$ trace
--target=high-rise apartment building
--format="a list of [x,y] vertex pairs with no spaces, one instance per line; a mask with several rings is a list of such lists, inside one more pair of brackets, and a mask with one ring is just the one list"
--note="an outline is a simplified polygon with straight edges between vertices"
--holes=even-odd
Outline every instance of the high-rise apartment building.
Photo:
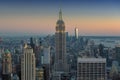
[[9,50],[5,50],[4,54],[2,56],[2,80],[11,80],[12,68],[12,64],[11,60],[12,62],[11,54]]
[[33,49],[30,47],[26,45],[25,46],[23,52],[23,54],[21,58],[21,80],[35,80],[35,75],[36,77],[35,72],[36,74],[35,61],[35,56],[33,52]]
[[78,58],[77,65],[77,80],[107,80],[106,77],[107,77],[106,74],[106,59],[104,58]]

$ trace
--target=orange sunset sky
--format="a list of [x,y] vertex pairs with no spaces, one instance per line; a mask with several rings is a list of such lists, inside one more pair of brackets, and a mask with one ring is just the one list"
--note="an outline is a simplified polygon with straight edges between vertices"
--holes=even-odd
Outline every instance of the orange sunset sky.
[[[63,19],[65,23],[66,28],[66,32],[69,32],[70,35],[74,35],[74,29],[76,26],[79,30],[79,35],[85,36],[93,35],[97,36],[96,35],[102,36],[100,35],[107,36],[119,36],[120,34],[120,13],[119,8],[120,10],[119,2],[107,2],[109,1],[103,2],[105,1],[97,2],[83,1],[73,2],[70,0],[71,2],[68,3],[67,0],[65,1],[67,2],[62,2],[61,6],[63,14]],[[59,6],[59,2],[56,2],[52,3],[46,0],[44,1],[42,0],[42,2],[29,2],[25,3],[11,2],[2,2],[2,5],[0,5],[1,12],[0,17],[0,30],[1,34],[16,34],[14,33],[21,34],[36,34],[43,35],[54,34],[55,32],[56,21],[58,20]],[[58,0],[53,0],[56,1]]]

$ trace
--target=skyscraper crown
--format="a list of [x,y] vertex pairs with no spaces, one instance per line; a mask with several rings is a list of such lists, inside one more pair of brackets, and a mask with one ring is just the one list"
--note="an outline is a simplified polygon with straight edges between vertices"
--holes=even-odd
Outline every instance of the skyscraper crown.
[[59,20],[62,20],[62,10],[60,8],[59,15]]
[[64,21],[62,19],[62,10],[60,8],[59,14],[59,18],[57,22],[57,24],[64,24]]

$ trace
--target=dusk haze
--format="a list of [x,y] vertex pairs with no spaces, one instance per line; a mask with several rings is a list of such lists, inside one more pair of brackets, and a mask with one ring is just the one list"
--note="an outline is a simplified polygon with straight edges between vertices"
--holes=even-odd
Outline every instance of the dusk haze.
[[82,36],[88,36],[92,35],[99,36],[105,35],[106,36],[119,36],[120,34],[120,1],[116,0],[28,0],[30,1],[24,0],[2,0],[4,1],[0,1],[0,32],[2,35],[7,34],[11,35],[15,33],[18,34],[36,34],[41,35],[54,34],[55,30],[54,28],[55,26],[55,22],[58,18],[58,12],[60,8],[62,9],[63,13],[63,18],[65,22],[66,27],[66,31],[71,35],[75,34],[74,33],[74,29],[76,26],[79,30],[79,34]]
[[120,0],[0,0],[0,80],[120,80]]

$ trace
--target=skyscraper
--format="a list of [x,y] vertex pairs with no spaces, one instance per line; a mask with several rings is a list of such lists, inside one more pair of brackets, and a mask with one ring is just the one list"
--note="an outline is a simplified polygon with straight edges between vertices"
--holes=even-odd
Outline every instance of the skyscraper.
[[119,63],[120,65],[120,45],[116,45],[115,48],[115,55],[116,59]]
[[106,77],[107,77],[106,72],[106,59],[104,58],[78,58],[77,65],[77,80],[107,80]]
[[78,28],[76,26],[75,31],[75,38],[78,39]]
[[21,80],[35,80],[35,70],[36,72],[35,63],[35,56],[33,52],[33,49],[30,47],[26,45],[25,46],[23,52],[22,58],[21,61]]
[[11,60],[12,62],[11,56],[11,52],[10,54],[9,50],[5,50],[4,54],[2,56],[2,80],[11,80],[12,66]]
[[55,54],[55,71],[66,72],[66,64],[67,66],[66,57],[66,38],[65,25],[63,20],[62,19],[62,12],[60,9],[59,15],[59,19],[56,24],[55,40],[56,53]]

